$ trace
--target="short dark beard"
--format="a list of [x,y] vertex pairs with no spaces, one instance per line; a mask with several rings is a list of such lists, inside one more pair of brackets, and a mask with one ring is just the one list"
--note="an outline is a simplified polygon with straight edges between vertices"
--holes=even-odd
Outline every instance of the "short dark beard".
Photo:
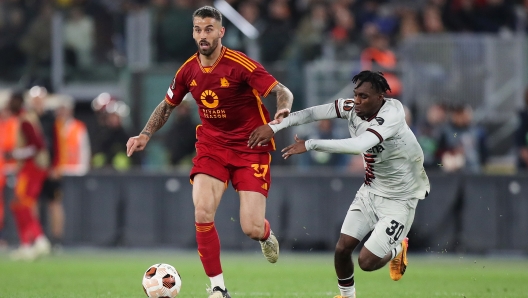
[[218,46],[218,39],[214,41],[213,42],[210,46],[209,50],[202,50],[200,46],[200,42],[196,42],[198,49],[198,50],[200,54],[205,56],[208,57],[212,55]]

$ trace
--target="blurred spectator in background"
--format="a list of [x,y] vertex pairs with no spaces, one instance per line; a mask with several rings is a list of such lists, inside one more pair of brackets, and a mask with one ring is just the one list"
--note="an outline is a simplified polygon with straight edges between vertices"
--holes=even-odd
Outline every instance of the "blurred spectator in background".
[[433,34],[436,33],[443,33],[445,30],[444,24],[442,18],[442,14],[441,10],[438,6],[430,4],[426,6],[423,11],[422,18],[423,28],[425,33]]
[[297,49],[296,53],[302,62],[308,62],[320,57],[322,53],[323,49],[322,50],[329,28],[329,22],[328,9],[326,4],[322,2],[315,2],[310,8],[309,14],[302,18],[298,27],[297,28],[295,36],[295,45]]
[[81,7],[74,7],[70,9],[68,17],[64,24],[64,42],[66,51],[72,56],[70,62],[72,67],[79,68],[89,68],[93,62],[93,52],[95,41],[95,26],[94,21],[91,17],[86,15]]
[[36,76],[49,76],[49,72],[39,72],[41,68],[47,69],[50,65],[51,51],[51,26],[53,13],[53,9],[52,5],[45,1],[41,6],[39,15],[34,19],[25,33],[20,40],[20,48],[26,56],[27,66],[26,76],[27,75],[31,81]]
[[47,220],[51,235],[51,240],[54,250],[58,250],[61,248],[64,231],[64,226],[65,218],[63,206],[62,179],[63,176],[78,176],[85,175],[89,169],[91,155],[90,148],[90,144],[86,127],[84,123],[74,118],[74,103],[71,97],[63,95],[56,95],[54,100],[57,100],[56,119],[54,127],[56,137],[54,149],[55,149],[54,157],[48,177],[48,184],[50,189],[43,198],[46,202],[48,215]]
[[[234,24],[230,22],[226,18],[225,23],[226,30],[223,39],[223,44],[232,49],[238,50],[245,53],[246,55],[250,55],[249,48],[252,46],[254,46],[253,43],[257,44],[256,41],[251,40],[242,33]],[[250,0],[248,1],[242,1],[238,6],[238,11],[243,18],[256,28],[259,32],[263,31],[266,25],[264,20],[261,15],[260,7],[257,0]]]
[[15,260],[33,260],[42,255],[50,254],[51,246],[44,233],[37,214],[38,200],[43,183],[46,177],[49,164],[49,154],[45,147],[43,134],[39,122],[38,116],[32,112],[24,110],[24,98],[22,93],[13,93],[9,102],[9,109],[12,114],[17,116],[20,124],[18,146],[13,151],[4,153],[9,157],[20,161],[20,167],[17,172],[14,196],[11,202],[10,206],[14,216],[20,243],[20,247],[11,253],[11,258]]
[[401,91],[401,84],[400,80],[396,74],[397,70],[397,58],[395,53],[390,48],[390,41],[389,36],[381,33],[378,33],[369,38],[369,46],[362,51],[360,59],[362,70],[369,70],[382,72],[388,83],[391,87],[391,91],[387,95],[390,97],[396,97],[400,95]]
[[515,30],[516,18],[512,1],[498,0],[477,1],[475,0],[448,0],[445,6],[445,15],[444,20],[450,31],[461,32],[485,32],[496,33]]
[[487,153],[486,134],[484,130],[473,122],[473,117],[472,108],[468,105],[453,105],[450,109],[450,118],[448,123],[443,127],[440,138],[439,145],[439,151],[441,158],[442,169],[447,172],[480,173],[483,165],[485,164],[487,157]]
[[403,9],[401,13],[400,28],[399,27],[398,40],[400,42],[412,38],[421,33],[421,28],[420,23],[418,20],[418,16],[415,10],[411,9]]
[[5,240],[3,235],[3,231],[5,223],[5,205],[4,190],[7,180],[6,174],[4,170],[5,162],[4,153],[12,150],[6,149],[8,146],[8,138],[5,137],[7,133],[8,129],[8,122],[10,117],[10,113],[9,113],[4,105],[4,103],[0,102],[0,136],[2,136],[0,139],[0,250],[7,246],[7,242]]
[[339,2],[337,2],[332,5],[333,22],[334,22],[333,26],[330,30],[330,35],[332,43],[335,48],[335,59],[342,60],[352,59],[358,57],[361,50],[360,47],[360,32],[358,28],[355,16],[349,8]]
[[417,125],[416,136],[424,154],[424,166],[426,169],[435,168],[439,168],[439,164],[441,164],[441,159],[437,154],[442,131],[447,119],[446,111],[444,105],[435,103],[430,106],[427,111],[425,121]]
[[[126,156],[126,147],[122,144],[127,142],[129,137],[122,123],[122,118],[128,115],[129,109],[125,103],[117,100],[106,93],[107,101],[103,101],[103,106],[98,106],[92,103],[92,107],[97,111],[101,126],[98,130],[98,136],[95,140],[94,153],[92,160],[92,166],[95,168],[102,168],[113,169],[121,171],[129,169],[131,166],[132,160]],[[98,101],[97,97],[94,101]]]
[[195,146],[196,140],[196,127],[199,123],[192,118],[191,104],[185,99],[178,107],[172,117],[172,124],[165,136],[165,143],[169,156],[171,165],[192,165],[192,159],[196,152]]
[[286,49],[292,42],[294,31],[294,26],[290,9],[286,1],[278,0],[271,0],[268,5],[268,9],[269,19],[263,32],[262,31],[260,36],[261,54],[261,60],[263,63],[272,63],[284,59]]
[[26,13],[22,5],[14,3],[2,2],[4,3],[0,3],[0,69],[3,69],[0,73],[0,78],[4,78],[10,80],[18,80],[21,74],[19,68],[25,63],[25,57],[18,45],[19,40],[25,29],[26,21]]
[[154,12],[157,29],[157,34],[156,38],[158,47],[157,50],[157,56],[159,61],[184,61],[195,52],[195,45],[192,36],[192,29],[189,25],[189,15],[192,15],[194,8],[192,0],[170,0],[170,2],[157,0],[159,1],[155,1],[156,8]]
[[523,109],[519,113],[519,125],[516,132],[516,141],[518,164],[518,169],[524,170],[528,169],[528,87],[525,91],[524,97],[525,105]]

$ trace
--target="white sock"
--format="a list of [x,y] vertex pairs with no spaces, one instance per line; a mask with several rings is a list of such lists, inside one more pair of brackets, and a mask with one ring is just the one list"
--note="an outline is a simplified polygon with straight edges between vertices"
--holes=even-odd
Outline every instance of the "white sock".
[[[346,297],[353,297],[353,296],[355,292],[355,282],[350,286],[341,286],[338,282],[338,287],[340,291],[341,295],[341,296]],[[347,283],[353,279],[354,275],[353,273],[349,278],[343,279],[338,279],[338,281],[346,281],[346,283]]]
[[401,244],[391,250],[391,259],[389,260],[392,260],[402,251],[403,247],[403,245]]
[[342,297],[353,297],[353,296],[355,292],[355,285],[348,287],[343,287],[339,285],[338,286]]
[[220,274],[213,277],[210,277],[211,285],[212,289],[213,288],[217,286],[224,290],[226,289],[224,282],[223,275],[223,273]]

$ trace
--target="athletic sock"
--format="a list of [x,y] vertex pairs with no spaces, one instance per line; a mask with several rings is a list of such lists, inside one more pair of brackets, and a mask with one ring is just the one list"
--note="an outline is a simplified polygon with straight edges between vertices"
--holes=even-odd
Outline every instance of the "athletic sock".
[[391,259],[389,260],[392,260],[402,251],[403,247],[401,244],[391,250]]
[[266,241],[269,237],[271,233],[270,225],[268,220],[266,218],[265,220],[264,233],[263,237],[259,240],[262,241]]
[[211,288],[213,288],[217,286],[224,290],[226,289],[224,282],[223,276],[222,272],[221,274],[211,277],[210,278],[211,284]]
[[210,277],[214,277],[222,274],[222,271],[220,259],[220,240],[216,229],[214,225],[214,221],[209,223],[196,223],[196,237],[198,248],[198,253],[206,274]]
[[21,205],[17,205],[15,206],[11,206],[15,220],[16,225],[19,238],[21,245],[30,245],[34,237],[31,230],[32,219],[31,208]]
[[338,287],[342,296],[345,297],[353,297],[353,296],[355,292],[355,287],[354,274],[352,274],[349,278],[343,279],[338,279]]

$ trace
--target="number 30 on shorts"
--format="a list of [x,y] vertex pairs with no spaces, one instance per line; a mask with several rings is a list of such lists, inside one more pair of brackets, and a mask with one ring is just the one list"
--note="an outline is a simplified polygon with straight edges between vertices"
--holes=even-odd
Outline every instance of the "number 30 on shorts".
[[393,220],[389,223],[392,225],[386,229],[386,231],[387,235],[392,236],[393,236],[394,241],[397,241],[403,232],[404,228],[404,225],[394,220]]

